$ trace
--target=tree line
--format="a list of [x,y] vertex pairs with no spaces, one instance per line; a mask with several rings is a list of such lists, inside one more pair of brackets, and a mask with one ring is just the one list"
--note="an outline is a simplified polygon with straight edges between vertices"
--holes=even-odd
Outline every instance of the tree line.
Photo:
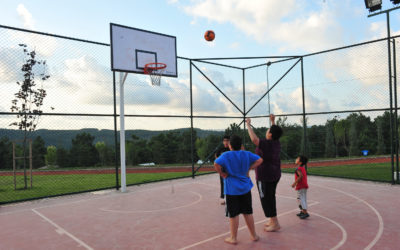
[[[305,132],[302,125],[288,123],[286,117],[280,117],[276,123],[283,128],[284,133],[280,140],[282,148],[281,159],[294,159],[299,154],[305,154],[312,158],[329,158],[349,156],[362,156],[362,150],[368,150],[369,154],[378,155],[390,154],[390,115],[388,111],[373,119],[360,113],[353,113],[342,119],[337,116],[329,120],[323,125],[308,126]],[[218,134],[210,134],[204,137],[198,137],[195,129],[191,138],[191,129],[184,129],[177,131],[168,131],[164,133],[160,133],[148,139],[141,138],[134,134],[126,139],[126,159],[127,165],[135,165],[152,162],[160,164],[192,163],[192,157],[191,146],[193,142],[193,161],[204,160],[214,161],[214,152],[221,145],[223,135],[237,134],[243,137],[246,149],[254,152],[254,146],[250,141],[247,131],[243,130],[243,126],[233,123],[225,131]],[[67,148],[51,146],[46,147],[43,139],[38,135],[33,141],[33,168],[39,168],[44,166],[77,167],[114,166],[116,150],[119,159],[119,145],[108,144],[103,141],[94,142],[96,137],[89,133],[83,132],[76,135],[71,141],[71,148]],[[12,143],[6,136],[0,139],[0,169],[12,169]],[[268,127],[255,128],[256,134],[262,139],[265,135]],[[17,144],[16,151],[17,156],[22,154],[22,146]]]

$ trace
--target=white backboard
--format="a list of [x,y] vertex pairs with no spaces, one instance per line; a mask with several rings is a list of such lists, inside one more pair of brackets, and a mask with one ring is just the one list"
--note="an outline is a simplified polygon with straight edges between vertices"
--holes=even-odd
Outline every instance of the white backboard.
[[177,65],[176,42],[176,37],[144,30],[124,26],[116,24],[110,23],[111,49],[111,70],[115,71],[136,73],[143,74],[144,65],[148,63],[165,63],[167,66],[162,75],[164,76],[177,77]]

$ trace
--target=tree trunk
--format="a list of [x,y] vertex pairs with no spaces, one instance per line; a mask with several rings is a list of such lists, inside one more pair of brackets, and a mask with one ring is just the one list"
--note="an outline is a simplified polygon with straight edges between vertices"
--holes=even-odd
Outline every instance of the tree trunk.
[[26,152],[27,132],[26,127],[24,132],[23,149],[23,160],[24,176],[24,189],[27,189],[27,181],[26,164]]

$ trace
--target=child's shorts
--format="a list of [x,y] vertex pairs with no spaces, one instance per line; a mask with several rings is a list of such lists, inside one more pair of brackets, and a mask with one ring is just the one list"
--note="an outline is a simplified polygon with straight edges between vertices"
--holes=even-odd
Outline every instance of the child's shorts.
[[252,206],[252,201],[251,190],[247,193],[242,195],[226,195],[226,216],[230,218],[236,217],[237,215],[242,214],[251,214],[253,213]]

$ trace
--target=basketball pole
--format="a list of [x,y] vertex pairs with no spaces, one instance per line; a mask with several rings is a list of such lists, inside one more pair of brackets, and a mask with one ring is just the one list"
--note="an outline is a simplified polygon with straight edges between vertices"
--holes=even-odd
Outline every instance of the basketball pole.
[[126,192],[126,173],[125,142],[125,134],[124,113],[124,83],[127,77],[128,73],[122,72],[120,72],[120,151],[121,171],[121,192]]

